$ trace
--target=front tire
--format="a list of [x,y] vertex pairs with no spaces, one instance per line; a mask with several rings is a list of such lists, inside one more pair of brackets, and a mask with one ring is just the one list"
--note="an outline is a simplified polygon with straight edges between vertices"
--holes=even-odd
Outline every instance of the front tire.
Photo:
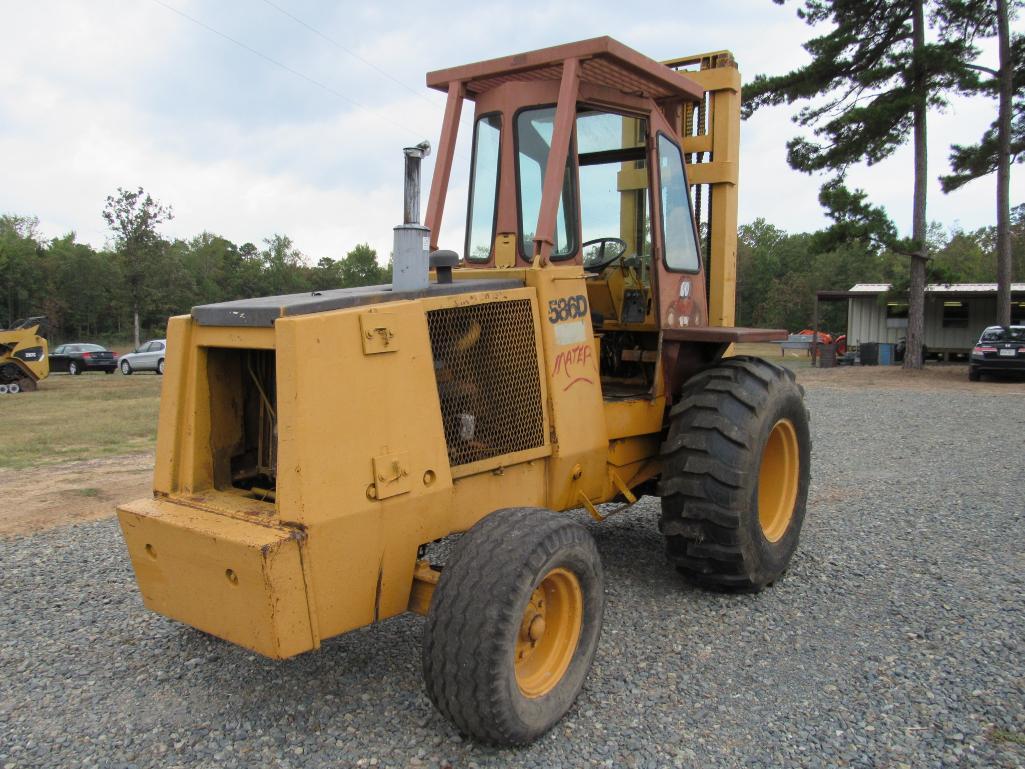
[[797,546],[805,512],[810,473],[810,432],[802,391],[791,371],[755,357],[728,358],[694,376],[683,388],[680,399],[671,412],[669,433],[662,447],[663,472],[659,490],[662,497],[661,531],[665,536],[669,558],[688,579],[705,586],[757,591],[773,583],[784,573]]
[[539,738],[565,715],[582,687],[596,652],[604,608],[604,579],[600,558],[591,535],[580,525],[551,511],[534,508],[516,508],[496,511],[478,523],[461,538],[435,589],[425,627],[422,657],[425,685],[431,701],[461,732],[483,742],[501,746],[522,745]]

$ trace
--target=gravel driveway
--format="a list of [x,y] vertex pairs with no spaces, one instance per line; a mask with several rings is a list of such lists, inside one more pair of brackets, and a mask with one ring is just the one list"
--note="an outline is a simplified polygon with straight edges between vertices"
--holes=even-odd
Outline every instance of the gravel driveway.
[[1025,765],[1025,502],[1025,412],[1020,394],[991,395],[883,390],[842,391],[822,388],[808,391],[815,444],[812,495],[801,546],[786,578],[759,596],[711,594],[688,587],[666,566],[656,525],[658,502],[646,498],[635,509],[602,525],[590,524],[605,562],[608,590],[606,622],[595,666],[576,706],[552,732],[527,750],[498,751],[463,742],[431,707],[421,686],[419,667],[420,617],[406,616],[326,642],[321,651],[286,662],[270,662],[143,610],[114,519],[0,542],[0,768],[75,766],[246,767],[395,766],[680,767],[1019,767]]

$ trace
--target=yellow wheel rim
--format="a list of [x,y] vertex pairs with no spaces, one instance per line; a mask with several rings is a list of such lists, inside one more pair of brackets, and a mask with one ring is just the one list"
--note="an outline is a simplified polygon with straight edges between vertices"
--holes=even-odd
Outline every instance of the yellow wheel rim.
[[520,690],[528,699],[540,697],[551,691],[564,676],[575,653],[581,631],[583,612],[583,594],[576,576],[564,568],[556,568],[548,573],[533,592],[524,612],[515,645],[515,677]]
[[768,541],[777,542],[784,536],[792,519],[797,497],[800,465],[799,449],[795,427],[789,419],[779,419],[772,428],[763,451],[759,473],[758,492],[758,515],[763,534]]

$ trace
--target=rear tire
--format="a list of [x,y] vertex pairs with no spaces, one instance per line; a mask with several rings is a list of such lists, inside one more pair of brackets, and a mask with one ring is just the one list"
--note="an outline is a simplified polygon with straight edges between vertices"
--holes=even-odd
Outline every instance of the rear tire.
[[977,382],[981,380],[981,372],[977,368],[969,366],[969,370],[968,375],[969,380],[973,382]]
[[424,630],[422,661],[427,694],[436,707],[461,732],[483,742],[501,746],[522,745],[537,739],[559,721],[573,704],[591,667],[601,629],[604,604],[604,579],[600,558],[592,538],[582,526],[550,511],[536,508],[516,508],[496,511],[478,523],[461,538],[434,591]]
[[811,448],[807,411],[803,402],[803,392],[791,371],[755,357],[728,358],[694,376],[684,385],[679,401],[671,411],[669,432],[661,451],[663,468],[659,491],[662,497],[661,531],[665,535],[668,557],[687,578],[704,586],[757,591],[773,583],[784,573],[797,546],[806,506]]
[[133,372],[131,366],[128,361],[122,361],[120,365],[120,369],[122,374],[126,376],[131,375]]
[[164,359],[160,359],[158,362],[156,371],[158,375],[164,375]]
[[69,364],[68,371],[69,374],[74,376],[81,375],[82,371],[81,365],[75,361],[71,361]]
[[17,394],[22,391],[20,386],[17,382],[13,382],[6,385],[8,394]]

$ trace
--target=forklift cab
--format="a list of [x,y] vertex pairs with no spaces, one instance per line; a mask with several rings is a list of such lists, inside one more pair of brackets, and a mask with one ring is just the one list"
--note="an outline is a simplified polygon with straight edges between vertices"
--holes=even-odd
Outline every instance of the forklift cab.
[[468,270],[542,268],[551,265],[579,265],[585,273],[586,301],[549,308],[553,322],[585,313],[590,318],[598,347],[603,391],[608,398],[652,391],[663,331],[703,327],[708,321],[705,281],[679,129],[685,109],[705,99],[705,89],[695,81],[604,37],[527,54],[428,74],[428,85],[448,92],[448,104],[426,220],[436,250],[459,113],[464,98],[475,101],[469,195],[462,266]]

